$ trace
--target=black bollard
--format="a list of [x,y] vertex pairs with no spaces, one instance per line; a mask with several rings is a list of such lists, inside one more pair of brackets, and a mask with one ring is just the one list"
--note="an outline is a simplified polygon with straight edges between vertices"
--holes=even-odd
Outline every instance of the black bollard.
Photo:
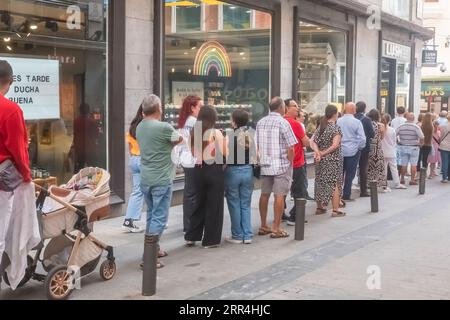
[[377,181],[372,181],[370,182],[371,198],[371,212],[373,213],[377,213],[379,212],[378,193],[378,185]]
[[296,207],[296,215],[295,236],[295,240],[298,241],[302,241],[304,240],[305,220],[305,213],[307,200],[305,199],[295,199]]
[[419,194],[424,196],[426,188],[426,184],[427,168],[421,168],[420,171],[419,189]]
[[144,250],[143,273],[143,277],[142,296],[152,296],[156,294],[157,267],[158,243],[159,237],[157,236],[146,235],[145,238]]

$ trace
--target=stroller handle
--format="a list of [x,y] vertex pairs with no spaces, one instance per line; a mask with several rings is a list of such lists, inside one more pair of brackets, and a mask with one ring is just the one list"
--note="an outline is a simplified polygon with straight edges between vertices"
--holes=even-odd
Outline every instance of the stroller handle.
[[52,199],[54,200],[68,209],[75,213],[79,216],[83,218],[87,218],[87,217],[86,213],[72,205],[71,204],[64,201],[52,194],[50,191],[43,187],[39,185],[35,184],[36,187],[39,191],[44,192]]

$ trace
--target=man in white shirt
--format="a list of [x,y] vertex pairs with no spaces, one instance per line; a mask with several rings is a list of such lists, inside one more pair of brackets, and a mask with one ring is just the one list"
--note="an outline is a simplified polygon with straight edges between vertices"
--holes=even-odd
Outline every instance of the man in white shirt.
[[394,118],[391,123],[392,128],[397,131],[398,128],[403,124],[407,122],[407,119],[405,118],[406,110],[404,107],[398,107],[397,110],[397,117]]

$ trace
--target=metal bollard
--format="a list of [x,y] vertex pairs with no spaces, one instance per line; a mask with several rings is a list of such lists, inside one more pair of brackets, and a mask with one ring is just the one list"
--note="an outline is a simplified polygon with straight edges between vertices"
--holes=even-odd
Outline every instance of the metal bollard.
[[426,183],[427,169],[425,168],[421,168],[420,171],[419,189],[419,194],[424,196],[426,188]]
[[302,241],[304,240],[305,220],[305,212],[307,200],[305,199],[295,199],[296,209],[296,214],[295,235],[295,240],[298,241]]
[[158,245],[159,237],[157,236],[146,235],[145,238],[144,250],[143,271],[143,275],[142,296],[152,296],[156,294],[157,266]]
[[378,185],[377,181],[372,181],[370,182],[371,198],[371,212],[374,213],[378,213],[379,211],[378,192]]

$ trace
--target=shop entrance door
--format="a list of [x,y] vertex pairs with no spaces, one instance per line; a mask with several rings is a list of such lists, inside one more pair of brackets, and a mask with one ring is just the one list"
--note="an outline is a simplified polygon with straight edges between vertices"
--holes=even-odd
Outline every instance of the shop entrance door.
[[394,118],[396,114],[396,105],[395,101],[396,93],[396,60],[382,57],[381,93],[381,112],[384,113],[384,112],[389,113]]

